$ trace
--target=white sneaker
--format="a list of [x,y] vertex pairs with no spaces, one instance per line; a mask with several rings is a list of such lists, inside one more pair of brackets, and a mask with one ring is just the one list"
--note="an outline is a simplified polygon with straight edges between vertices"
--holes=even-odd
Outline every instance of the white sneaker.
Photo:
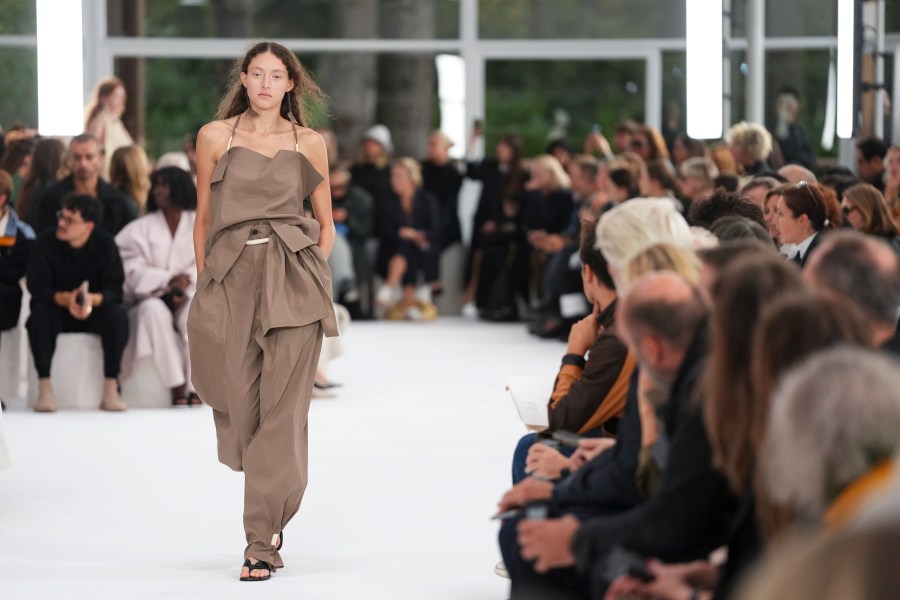
[[393,288],[386,285],[382,285],[377,292],[375,298],[377,304],[384,306],[388,306],[396,302],[398,295],[397,291]]
[[426,284],[419,287],[416,291],[415,296],[418,301],[424,304],[428,304],[432,303],[432,291],[430,286]]
[[478,318],[478,310],[473,301],[465,304],[462,308],[462,315],[467,318]]
[[508,579],[510,579],[509,574],[504,562],[502,561],[495,565],[494,569],[494,573],[498,576]]

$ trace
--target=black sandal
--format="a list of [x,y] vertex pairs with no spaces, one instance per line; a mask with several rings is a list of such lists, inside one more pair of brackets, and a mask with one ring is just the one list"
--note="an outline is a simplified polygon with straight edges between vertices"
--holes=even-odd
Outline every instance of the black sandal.
[[[243,566],[248,568],[248,576],[241,576],[239,581],[264,581],[270,579],[271,574],[275,572],[275,567],[264,561],[258,561],[255,563],[251,563],[249,559],[245,559]],[[267,570],[269,574],[262,577],[254,577],[250,575],[253,570]]]

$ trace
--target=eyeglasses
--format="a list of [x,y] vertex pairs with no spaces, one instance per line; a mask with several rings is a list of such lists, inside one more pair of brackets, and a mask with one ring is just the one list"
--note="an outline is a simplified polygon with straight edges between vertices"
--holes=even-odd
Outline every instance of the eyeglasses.
[[82,220],[77,221],[72,217],[64,215],[63,211],[61,210],[56,212],[56,218],[57,222],[61,221],[68,225],[77,225],[86,223]]

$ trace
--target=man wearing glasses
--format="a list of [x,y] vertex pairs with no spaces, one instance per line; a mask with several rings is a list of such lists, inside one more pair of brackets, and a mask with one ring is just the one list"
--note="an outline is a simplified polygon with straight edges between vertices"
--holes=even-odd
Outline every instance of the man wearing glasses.
[[58,334],[63,333],[89,333],[101,336],[104,358],[104,384],[100,408],[109,411],[123,411],[127,408],[119,394],[117,382],[122,354],[128,337],[128,319],[121,305],[124,273],[120,257],[112,236],[96,229],[102,217],[101,205],[91,195],[71,194],[62,199],[61,209],[57,214],[57,228],[42,232],[37,238],[26,275],[27,284],[31,295],[31,314],[26,326],[39,380],[39,394],[35,409],[38,413],[56,411],[56,403],[50,376],[50,369]]

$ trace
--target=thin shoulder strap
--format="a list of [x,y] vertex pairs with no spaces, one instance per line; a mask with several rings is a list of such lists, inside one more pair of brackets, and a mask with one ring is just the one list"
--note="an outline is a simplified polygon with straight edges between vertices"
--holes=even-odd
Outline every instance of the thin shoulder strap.
[[295,143],[295,151],[299,153],[299,146],[296,123],[292,121],[291,121],[293,132]]
[[242,115],[243,114],[239,114],[236,119],[233,126],[231,134],[229,138],[227,146],[227,150],[230,150],[231,144],[232,146],[233,137],[239,122]]

